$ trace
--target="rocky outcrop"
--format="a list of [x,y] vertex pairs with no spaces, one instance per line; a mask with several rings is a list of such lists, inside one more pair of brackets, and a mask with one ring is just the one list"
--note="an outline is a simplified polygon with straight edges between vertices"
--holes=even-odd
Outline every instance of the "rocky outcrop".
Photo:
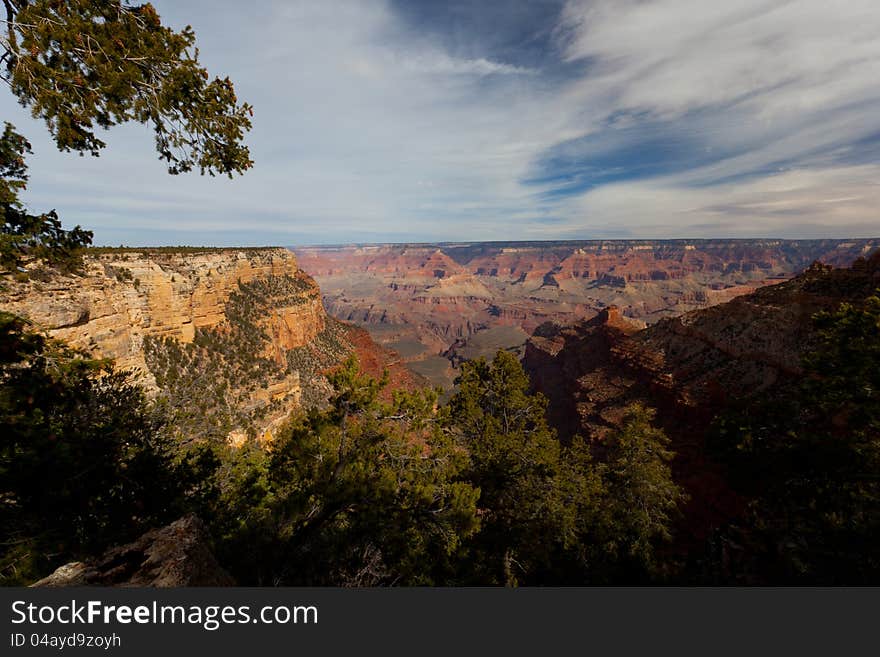
[[109,549],[101,558],[93,561],[68,563],[48,576],[34,583],[33,587],[112,586],[127,587],[156,587],[231,586],[235,584],[234,579],[219,565],[210,548],[207,529],[197,517],[191,515],[180,519],[165,527],[148,532],[131,543]]
[[817,311],[836,309],[842,302],[859,303],[880,286],[880,251],[868,259],[858,259],[851,268],[837,269],[817,262],[792,280],[762,288],[729,302],[660,321],[639,331],[611,308],[596,318],[567,327],[545,325],[528,341],[523,362],[536,388],[550,399],[549,414],[564,440],[577,433],[592,440],[600,454],[604,437],[617,425],[627,405],[637,400],[658,410],[657,419],[671,439],[676,458],[672,466],[676,476],[692,496],[686,516],[691,518],[690,537],[701,541],[710,527],[738,512],[740,502],[727,487],[723,469],[708,458],[705,452],[705,435],[712,419],[733,400],[747,399],[798,379],[803,355],[813,348],[817,334],[811,319]]
[[317,285],[298,268],[295,256],[287,249],[248,249],[170,250],[113,250],[86,256],[82,275],[52,275],[46,280],[34,280],[9,286],[0,292],[0,305],[3,309],[28,318],[51,335],[100,358],[113,358],[121,369],[137,370],[149,383],[149,372],[144,359],[143,342],[146,337],[170,337],[184,343],[192,342],[197,329],[218,327],[225,319],[225,307],[230,295],[240,284],[280,276],[298,277],[308,282],[309,289],[304,292],[305,304],[275,310],[266,323],[278,328],[279,348],[286,349],[305,344],[322,329],[323,310]]
[[[550,401],[547,413],[548,420],[564,441],[583,431],[588,420],[593,423],[592,434],[609,425],[607,418],[603,418],[604,404],[607,400],[616,398],[620,391],[633,385],[634,380],[622,372],[614,372],[612,348],[642,328],[635,322],[624,317],[615,305],[601,311],[595,318],[566,327],[548,322],[539,327],[526,344],[524,360],[535,388],[547,396]],[[589,348],[578,348],[587,344]]]
[[[110,358],[152,394],[166,396],[181,420],[179,429],[189,437],[228,435],[235,443],[250,437],[268,438],[291,411],[304,403],[303,385],[321,385],[319,371],[337,363],[355,348],[328,328],[320,291],[313,279],[298,268],[296,257],[286,249],[181,249],[89,250],[80,275],[43,274],[18,283],[12,282],[0,291],[0,308],[27,318],[50,335],[97,358]],[[320,403],[321,393],[310,391],[308,403]],[[302,351],[319,352],[320,358],[303,357]]]

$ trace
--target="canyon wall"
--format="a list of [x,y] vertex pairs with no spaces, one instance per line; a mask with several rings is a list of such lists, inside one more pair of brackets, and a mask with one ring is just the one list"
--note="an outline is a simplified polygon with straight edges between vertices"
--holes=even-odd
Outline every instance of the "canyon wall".
[[89,250],[81,274],[73,275],[37,271],[29,280],[9,283],[0,293],[0,308],[27,318],[39,329],[97,358],[110,358],[153,395],[164,395],[179,412],[181,430],[194,434],[209,430],[210,436],[229,436],[237,442],[249,436],[266,437],[295,407],[323,402],[330,391],[322,372],[356,351],[364,358],[387,362],[390,357],[357,333],[357,344],[347,338],[353,329],[326,317],[317,283],[299,268],[294,254],[285,249],[182,249],[109,250]]
[[137,370],[145,383],[154,384],[144,359],[143,341],[147,337],[170,337],[184,343],[192,343],[197,328],[215,328],[225,320],[225,303],[239,284],[275,276],[293,276],[308,281],[309,288],[304,294],[305,304],[274,309],[266,321],[277,329],[278,339],[272,344],[279,350],[304,345],[323,328],[324,314],[318,287],[298,268],[295,256],[285,248],[259,250],[209,250],[191,253],[156,250],[134,251],[114,251],[85,256],[83,275],[71,276],[52,275],[47,279],[15,284],[0,292],[0,305],[3,309],[28,318],[50,335],[100,358],[113,358],[121,369]]
[[499,348],[521,349],[526,337],[546,321],[564,324],[594,317],[606,307],[616,306],[621,314],[643,325],[727,301],[800,273],[816,260],[837,266],[846,265],[880,245],[879,239],[837,240],[720,240],[641,240],[360,245],[304,247],[296,249],[301,266],[319,281],[327,310],[332,316],[364,326],[376,340],[401,352],[412,367],[429,376],[439,385],[449,385],[455,374],[451,367],[463,357],[490,356]]
[[708,458],[705,447],[706,434],[714,418],[733,401],[753,399],[781,386],[794,385],[802,374],[801,360],[816,344],[817,330],[811,318],[818,312],[837,309],[842,302],[858,304],[880,287],[880,251],[871,256],[856,260],[851,267],[837,268],[817,263],[789,281],[766,287],[716,306],[665,319],[643,329],[621,315],[618,308],[608,308],[594,318],[566,326],[547,324],[539,328],[526,345],[523,363],[536,389],[549,397],[548,415],[564,441],[577,434],[591,440],[600,453],[604,437],[618,426],[627,406],[636,401],[658,410],[657,420],[670,438],[675,457],[672,470],[691,497],[686,515],[692,522],[683,534],[684,540],[703,541],[711,528],[740,510],[740,502],[727,486],[724,469]]

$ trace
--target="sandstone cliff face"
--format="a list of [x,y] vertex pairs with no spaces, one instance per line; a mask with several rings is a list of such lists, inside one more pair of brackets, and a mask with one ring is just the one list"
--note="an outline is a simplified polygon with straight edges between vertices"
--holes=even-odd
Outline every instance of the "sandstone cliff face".
[[[284,275],[307,279],[298,267],[295,256],[285,249],[260,250],[215,250],[192,253],[164,253],[160,251],[128,251],[86,256],[84,276],[56,276],[47,281],[31,281],[0,292],[0,305],[6,310],[26,317],[53,336],[100,358],[113,358],[121,369],[137,369],[150,381],[142,347],[145,336],[170,337],[184,343],[193,342],[196,329],[217,327],[224,321],[226,301],[239,284]],[[305,304],[275,309],[267,319],[280,351],[304,345],[323,329],[323,310],[317,285],[312,282]]]
[[[1,309],[26,317],[49,334],[98,358],[113,358],[119,368],[132,371],[136,380],[154,394],[166,394],[176,403],[204,404],[205,415],[212,409],[204,399],[214,392],[219,405],[236,405],[240,412],[225,419],[222,428],[240,441],[247,433],[262,435],[301,403],[303,379],[314,375],[288,363],[289,353],[314,346],[327,327],[319,289],[313,280],[298,268],[295,256],[287,249],[159,250],[95,252],[86,256],[83,275],[60,275],[10,285],[0,292]],[[185,390],[180,382],[186,381],[193,390]],[[351,345],[342,345],[341,352],[351,351]]]

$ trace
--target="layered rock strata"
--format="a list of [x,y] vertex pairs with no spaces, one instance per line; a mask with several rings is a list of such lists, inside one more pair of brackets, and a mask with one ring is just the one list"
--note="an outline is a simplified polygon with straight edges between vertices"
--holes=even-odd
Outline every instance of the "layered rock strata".
[[[569,323],[594,317],[605,307],[616,306],[624,316],[650,324],[693,310],[718,304],[796,275],[816,260],[842,267],[880,245],[880,240],[751,240],[651,240],[402,244],[305,247],[296,249],[301,266],[320,282],[327,311],[336,318],[363,326],[380,342],[400,351],[412,366],[439,372],[443,369],[430,364],[442,355],[468,353],[491,357],[497,348],[517,349],[523,344],[522,333],[530,334],[543,322]],[[447,382],[441,375],[434,382],[443,385]]]
[[738,511],[740,503],[726,485],[724,470],[706,455],[705,436],[714,418],[733,401],[750,399],[799,380],[802,357],[815,346],[817,335],[812,317],[818,312],[836,309],[843,302],[858,304],[880,287],[880,251],[870,257],[858,259],[852,267],[836,269],[818,262],[790,281],[763,288],[720,305],[660,321],[641,330],[612,307],[587,321],[568,326],[548,324],[539,328],[527,344],[523,362],[537,390],[549,397],[549,414],[564,441],[577,433],[591,440],[600,454],[604,437],[617,426],[628,404],[638,401],[658,410],[657,419],[670,438],[676,457],[673,463],[674,474],[690,493],[691,536],[702,540],[709,528]]
[[[180,424],[179,429],[190,437],[227,435],[237,442],[249,437],[266,438],[297,406],[324,402],[329,390],[321,373],[357,349],[347,338],[349,329],[326,316],[317,284],[298,267],[295,255],[286,249],[180,249],[90,250],[79,274],[35,272],[27,281],[10,281],[0,292],[0,309],[28,318],[39,329],[96,358],[113,358],[117,367],[131,372],[135,381],[145,386],[151,395],[165,395]],[[364,345],[359,333],[360,352],[368,357],[375,344]]]

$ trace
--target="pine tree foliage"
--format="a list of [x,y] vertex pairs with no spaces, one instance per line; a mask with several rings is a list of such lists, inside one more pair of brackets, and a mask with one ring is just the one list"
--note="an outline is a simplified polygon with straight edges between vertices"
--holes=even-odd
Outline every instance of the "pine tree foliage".
[[669,440],[662,430],[652,425],[656,412],[636,402],[627,408],[620,427],[609,438],[604,468],[607,487],[608,509],[612,515],[613,534],[610,538],[609,547],[617,556],[637,562],[649,570],[654,566],[654,549],[658,541],[667,541],[672,538],[670,530],[673,523],[678,517],[681,504],[686,501],[686,496],[673,479],[669,464],[674,455],[668,448]]
[[562,465],[560,458],[561,447],[544,419],[546,399],[528,394],[528,379],[515,357],[507,352],[499,352],[490,364],[483,359],[464,364],[458,381],[459,391],[450,401],[447,411],[451,432],[469,456],[468,478],[479,488],[483,528],[471,548],[470,560],[476,571],[472,574],[476,581],[488,578],[493,583],[510,585],[527,581],[534,571],[548,566],[550,556],[568,529],[558,483]]
[[[133,4],[124,0],[4,0],[5,30],[0,31],[0,75],[23,106],[28,107],[35,118],[43,119],[59,150],[97,156],[107,144],[97,136],[97,130],[132,121],[152,126],[159,158],[167,162],[169,173],[176,174],[196,169],[209,175],[243,173],[254,165],[242,138],[251,129],[252,106],[239,102],[230,78],[212,79],[199,62],[194,33],[189,25],[179,33],[163,25],[152,4]],[[0,143],[0,266],[8,272],[29,273],[24,266],[38,260],[54,266],[77,266],[79,249],[91,243],[92,233],[79,227],[65,230],[55,210],[39,214],[29,213],[19,198],[28,181],[25,157],[31,150],[30,143],[7,122]]]
[[436,395],[432,392],[396,393],[391,403],[380,403],[379,392],[386,383],[359,374],[357,361],[352,357],[330,377],[335,392],[328,409],[314,409],[293,419],[260,462],[258,483],[240,471],[238,481],[247,491],[234,497],[260,497],[250,508],[246,522],[230,522],[226,547],[247,560],[236,565],[240,575],[263,584],[331,584],[355,586],[387,584],[443,584],[462,540],[477,531],[476,500],[479,493],[458,476],[466,461],[465,455],[442,436],[435,422]]
[[148,3],[138,5],[122,0],[5,0],[6,30],[2,40],[2,76],[22,105],[29,108],[34,117],[43,119],[60,150],[97,155],[107,144],[97,136],[97,130],[132,121],[151,125],[154,131],[157,151],[172,173],[186,172],[196,168],[209,175],[242,173],[253,165],[242,139],[251,126],[252,106],[238,101],[232,82],[227,78],[211,78],[199,62],[194,33],[189,25],[179,33],[163,25],[154,7]]
[[98,552],[111,544],[128,539],[155,524],[169,521],[182,511],[179,502],[189,479],[182,454],[175,454],[164,430],[163,417],[148,404],[141,388],[128,382],[126,375],[112,370],[109,362],[92,360],[34,331],[19,318],[0,311],[0,521],[0,583],[22,584],[69,560]]
[[804,377],[795,385],[763,401],[729,411],[719,419],[712,442],[717,457],[730,464],[738,490],[752,500],[744,517],[715,536],[713,559],[707,560],[705,577],[713,580],[769,584],[795,583],[856,584],[878,581],[880,565],[876,547],[880,538],[880,326],[880,296],[874,294],[858,304],[843,303],[836,311],[819,313],[814,318],[818,336],[817,344],[803,360]]
[[611,457],[606,463],[594,459],[589,445],[580,438],[563,448],[546,422],[546,398],[529,392],[529,380],[515,356],[500,350],[491,363],[481,359],[463,364],[458,393],[449,402],[445,417],[452,433],[469,455],[468,480],[481,491],[480,502],[483,530],[471,541],[468,566],[475,582],[505,584],[589,583],[630,576],[651,568],[654,545],[670,536],[671,524],[683,495],[672,479],[667,463],[671,457],[663,433],[651,425],[652,413],[640,406],[630,407],[624,428],[612,438]]
[[18,196],[27,188],[28,170],[25,158],[31,151],[30,143],[7,122],[0,138],[0,268],[8,273],[17,271],[26,261],[35,259],[52,266],[70,269],[78,266],[81,249],[91,243],[92,233],[84,230],[78,226],[70,230],[64,230],[55,210],[40,214],[30,214]]

